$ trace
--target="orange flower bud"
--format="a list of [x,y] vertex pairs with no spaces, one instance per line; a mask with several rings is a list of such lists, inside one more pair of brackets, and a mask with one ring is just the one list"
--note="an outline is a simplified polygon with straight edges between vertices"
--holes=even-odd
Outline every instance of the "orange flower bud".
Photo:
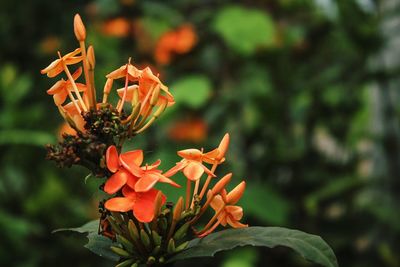
[[173,213],[173,221],[179,221],[181,214],[183,210],[183,199],[184,198],[180,197],[177,202],[174,208]]
[[93,46],[91,44],[88,48],[87,53],[87,58],[89,66],[89,69],[93,70],[95,67],[95,63],[96,63],[95,59],[95,55]]
[[84,41],[86,38],[86,30],[81,18],[79,14],[76,14],[74,18],[74,32],[76,37],[78,41]]
[[227,194],[226,199],[227,204],[233,205],[237,203],[239,201],[243,194],[245,189],[246,185],[245,181],[243,181],[238,185],[231,191]]
[[108,78],[106,81],[103,91],[105,92],[103,93],[108,95],[110,93],[113,83],[113,79]]
[[151,97],[150,102],[151,105],[156,105],[156,104],[158,101],[160,94],[160,87],[161,86],[157,85],[154,90]]
[[159,191],[156,196],[155,201],[154,218],[157,218],[160,212],[163,202],[163,195],[161,191]]
[[228,149],[229,144],[230,140],[230,137],[228,133],[226,133],[220,143],[218,147],[218,150],[219,152],[216,158],[219,161],[223,159]]
[[229,173],[219,180],[215,185],[212,190],[212,194],[215,195],[219,193],[231,180],[232,176],[232,173]]

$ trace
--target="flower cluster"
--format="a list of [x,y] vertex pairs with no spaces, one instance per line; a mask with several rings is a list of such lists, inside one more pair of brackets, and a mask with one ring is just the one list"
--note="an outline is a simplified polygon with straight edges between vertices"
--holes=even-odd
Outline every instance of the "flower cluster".
[[[132,65],[130,59],[125,65],[107,74],[101,102],[97,101],[94,79],[95,58],[93,46],[85,47],[86,30],[79,15],[75,15],[74,23],[75,34],[80,46],[74,51],[63,56],[58,52],[58,58],[40,72],[52,78],[65,74],[66,80],[61,78],[46,92],[53,96],[54,102],[66,123],[76,131],[71,134],[64,134],[63,139],[58,145],[48,147],[48,158],[54,160],[62,167],[78,164],[85,166],[100,178],[105,178],[102,190],[109,196],[99,203],[101,213],[99,233],[113,240],[115,244],[111,248],[120,258],[121,266],[140,264],[161,264],[173,254],[186,248],[189,238],[194,235],[200,237],[210,234],[220,225],[240,228],[248,226],[240,222],[243,216],[242,208],[236,205],[242,196],[246,185],[244,181],[240,183],[230,192],[225,188],[232,179],[231,173],[219,178],[216,172],[217,167],[225,162],[225,157],[229,144],[229,134],[225,134],[217,148],[207,152],[202,149],[187,149],[176,152],[182,159],[166,171],[160,170],[161,160],[146,165],[143,150],[123,151],[125,141],[144,131],[163,113],[166,108],[174,104],[174,98],[169,90],[149,68],[139,69]],[[165,183],[180,189],[179,176],[185,177],[186,187],[176,203],[167,202],[167,196],[157,188],[158,183]],[[116,105],[108,101],[115,80],[122,79],[125,86],[114,91],[120,97]],[[202,229],[197,229],[197,222],[210,216],[206,212],[210,208],[215,212]],[[77,64],[81,64],[72,74],[70,68]],[[84,81],[78,82],[83,73]]]

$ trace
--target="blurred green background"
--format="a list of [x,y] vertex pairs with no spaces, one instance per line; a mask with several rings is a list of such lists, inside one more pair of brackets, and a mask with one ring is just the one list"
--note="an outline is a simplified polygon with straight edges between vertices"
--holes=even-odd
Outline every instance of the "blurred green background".
[[[160,75],[176,98],[176,104],[149,130],[131,142],[132,147],[144,148],[148,162],[156,158],[163,159],[162,168],[167,169],[178,160],[176,150],[193,147],[209,149],[217,145],[225,132],[231,132],[231,142],[227,163],[217,172],[221,175],[232,169],[236,183],[245,178],[249,186],[241,202],[245,210],[245,221],[252,225],[281,226],[299,229],[320,235],[333,247],[341,266],[355,267],[400,266],[400,96],[400,3],[396,0],[213,0],[192,0],[149,1],[127,0],[61,1],[40,0],[20,1],[1,0],[0,8],[0,266],[111,266],[110,262],[105,261],[83,248],[84,238],[76,235],[51,234],[52,229],[80,225],[97,216],[98,185],[102,182],[94,178],[84,182],[87,171],[77,168],[61,170],[45,159],[45,143],[56,143],[62,120],[46,91],[54,83],[38,72],[56,58],[57,49],[65,54],[77,47],[73,32],[73,15],[79,11],[87,27],[89,43],[94,45],[96,53],[96,85],[99,93],[105,82],[104,75],[125,63],[130,55],[138,66],[150,65]],[[238,267],[257,266],[313,266],[285,249],[240,248],[230,252],[217,254],[215,259],[193,260],[175,265]]]

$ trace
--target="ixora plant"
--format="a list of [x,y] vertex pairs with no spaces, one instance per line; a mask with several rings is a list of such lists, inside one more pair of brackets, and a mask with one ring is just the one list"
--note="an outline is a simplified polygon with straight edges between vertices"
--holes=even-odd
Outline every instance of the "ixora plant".
[[[277,227],[251,227],[239,221],[243,218],[243,208],[237,205],[245,190],[246,184],[244,180],[229,191],[225,189],[233,174],[229,173],[221,177],[216,174],[217,167],[225,161],[225,155],[229,145],[229,134],[224,136],[217,148],[208,152],[196,149],[187,149],[176,152],[182,159],[168,170],[164,172],[160,169],[160,160],[150,164],[144,164],[143,150],[124,151],[124,143],[145,131],[168,107],[174,104],[174,98],[170,91],[149,68],[139,69],[132,65],[130,60],[123,66],[107,75],[101,103],[97,101],[94,79],[95,58],[93,46],[85,47],[86,31],[80,16],[76,15],[74,21],[74,31],[80,47],[74,51],[65,55],[58,54],[58,58],[40,72],[52,78],[64,73],[67,80],[60,79],[46,92],[52,96],[61,115],[74,131],[72,134],[63,134],[63,140],[56,145],[48,145],[48,158],[55,161],[59,167],[69,167],[73,165],[80,165],[89,169],[94,176],[105,180],[100,189],[109,196],[99,203],[100,218],[77,228],[55,230],[85,233],[88,239],[87,248],[96,254],[114,261],[117,266],[158,266],[189,258],[212,256],[217,252],[247,245],[272,247],[285,246],[293,249],[306,259],[328,267],[338,267],[336,258],[332,250],[320,237],[299,231]],[[186,180],[186,189],[182,189],[182,195],[176,203],[166,202],[168,197],[161,191],[156,188],[158,183],[165,183],[175,187],[182,188],[174,179],[178,173],[182,173]],[[107,100],[115,81],[121,78],[124,86],[116,91],[119,97],[116,105]],[[228,226],[233,229],[215,231],[221,226]],[[81,64],[72,74],[70,68],[77,64]],[[77,82],[83,72],[84,83]],[[200,219],[207,219],[208,223],[200,224]]]

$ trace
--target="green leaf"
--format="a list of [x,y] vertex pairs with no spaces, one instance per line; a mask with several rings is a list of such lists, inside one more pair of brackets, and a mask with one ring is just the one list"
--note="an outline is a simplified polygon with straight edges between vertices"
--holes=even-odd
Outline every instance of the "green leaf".
[[315,263],[320,264],[326,267],[338,267],[337,260],[331,248],[318,236],[305,233],[297,230],[293,230],[279,227],[250,227],[239,229],[229,229],[211,234],[201,239],[195,239],[190,242],[187,249],[171,258],[168,262],[197,257],[203,257],[212,256],[219,251],[228,250],[240,246],[252,245],[253,246],[263,246],[271,248],[279,246],[289,247],[306,259]]
[[175,98],[176,103],[186,105],[192,108],[199,108],[205,104],[209,97],[211,93],[211,84],[209,80],[206,76],[200,75],[191,75],[193,76],[188,76],[182,79],[171,85],[171,91]]
[[94,220],[87,223],[80,227],[72,228],[65,228],[54,230],[53,233],[69,231],[78,233],[87,234],[88,242],[84,247],[88,248],[92,252],[100,256],[113,261],[118,261],[119,257],[111,251],[110,246],[114,243],[110,239],[98,234],[98,230],[99,220]]
[[275,29],[273,21],[269,15],[262,11],[254,9],[249,9],[238,6],[229,6],[219,11],[214,22],[213,28],[224,40],[230,48],[244,55],[250,55],[255,52],[258,47],[265,47],[273,44],[275,35]]

